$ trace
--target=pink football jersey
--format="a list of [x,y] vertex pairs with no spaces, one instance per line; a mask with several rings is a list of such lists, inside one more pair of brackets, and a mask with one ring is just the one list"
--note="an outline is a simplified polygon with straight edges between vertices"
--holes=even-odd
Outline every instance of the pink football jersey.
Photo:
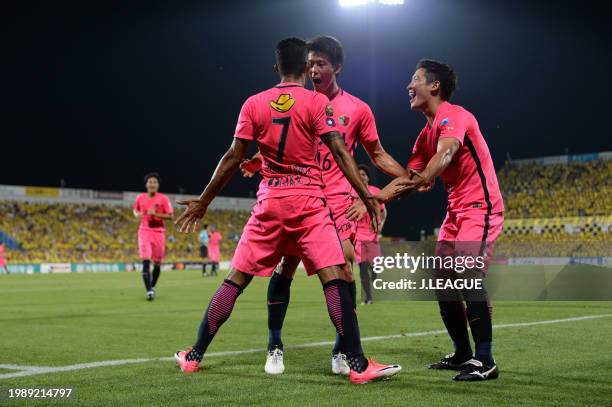
[[252,96],[243,104],[235,131],[234,137],[249,140],[255,140],[262,155],[261,181],[257,195],[258,200],[274,197],[305,195],[323,197],[323,184],[319,167],[315,159],[318,144],[321,136],[332,131],[339,131],[336,116],[326,96],[306,89],[300,84],[286,82]]
[[472,211],[485,211],[489,213],[499,213],[504,211],[503,201],[491,156],[485,140],[481,133],[475,116],[460,106],[444,102],[439,107],[432,125],[426,124],[415,142],[408,166],[417,171],[423,171],[431,158],[436,154],[438,139],[443,138],[455,138],[462,144],[441,176],[448,194],[448,210],[453,212]]

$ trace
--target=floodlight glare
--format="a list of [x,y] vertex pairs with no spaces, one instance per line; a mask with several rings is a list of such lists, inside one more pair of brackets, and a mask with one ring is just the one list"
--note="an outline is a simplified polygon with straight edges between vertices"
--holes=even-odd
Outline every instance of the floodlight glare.
[[372,3],[376,4],[389,5],[400,5],[404,4],[404,0],[339,0],[339,4],[344,7],[359,6],[363,6]]
[[341,6],[348,7],[353,6],[366,5],[368,2],[368,0],[339,0],[340,7]]

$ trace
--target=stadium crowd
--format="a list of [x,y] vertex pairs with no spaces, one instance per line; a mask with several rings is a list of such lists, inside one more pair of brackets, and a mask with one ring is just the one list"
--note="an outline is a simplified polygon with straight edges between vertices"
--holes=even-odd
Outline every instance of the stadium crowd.
[[568,164],[546,165],[531,164],[523,165],[508,165],[498,172],[498,178],[504,199],[506,212],[505,219],[566,217],[608,215],[612,215],[612,161],[598,160],[584,162],[572,162]]
[[[113,205],[94,204],[76,204],[16,202],[0,202],[0,230],[14,239],[20,244],[22,250],[12,250],[6,255],[12,263],[29,262],[130,262],[138,259],[138,250],[136,240],[138,220],[134,218],[131,208]],[[216,224],[224,238],[221,242],[221,259],[229,259],[239,238],[242,228],[248,217],[248,212],[242,212],[226,210],[210,210],[206,216],[205,222]],[[178,261],[199,260],[199,245],[197,236],[181,234],[175,231],[171,222],[166,222],[167,261]]]
[[[525,164],[519,165],[510,163],[497,173],[504,198],[506,213],[503,233],[498,242],[496,251],[497,255],[514,255],[518,253],[556,256],[561,255],[580,255],[584,256],[609,255],[612,238],[612,161],[594,160],[594,161],[552,165]],[[21,250],[7,250],[7,260],[12,263],[40,262],[132,262],[139,258],[135,235],[139,225],[130,208],[118,205],[43,203],[5,201],[0,203],[0,231],[16,240]],[[203,223],[216,224],[223,237],[221,244],[221,260],[230,260],[249,213],[245,211],[209,210]],[[170,222],[166,222],[166,261],[200,261],[198,236],[178,233]]]

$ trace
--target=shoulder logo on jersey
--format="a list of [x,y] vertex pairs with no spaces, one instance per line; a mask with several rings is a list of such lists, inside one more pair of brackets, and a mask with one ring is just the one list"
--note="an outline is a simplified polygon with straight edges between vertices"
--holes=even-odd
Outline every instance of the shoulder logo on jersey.
[[276,101],[270,101],[270,107],[279,112],[284,113],[288,111],[293,107],[295,103],[295,99],[292,98],[290,94],[280,94]]
[[325,112],[327,116],[333,116],[334,114],[332,106],[329,104],[328,104],[325,109]]
[[340,125],[341,125],[345,127],[349,125],[349,120],[351,119],[347,116],[341,116],[338,118]]
[[443,134],[448,134],[448,132],[452,132],[454,131],[454,127],[450,125],[450,122],[448,117],[442,120],[439,125],[440,129]]
[[335,127],[336,125],[335,121],[332,117],[328,117],[326,120],[326,124],[331,127]]

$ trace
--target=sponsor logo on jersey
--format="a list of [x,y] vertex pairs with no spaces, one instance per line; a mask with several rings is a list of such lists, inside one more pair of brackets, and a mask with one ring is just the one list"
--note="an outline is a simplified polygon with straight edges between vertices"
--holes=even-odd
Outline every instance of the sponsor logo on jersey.
[[271,108],[279,112],[284,113],[288,111],[293,107],[295,103],[295,99],[292,98],[290,94],[280,94],[276,101],[271,101],[270,104]]

